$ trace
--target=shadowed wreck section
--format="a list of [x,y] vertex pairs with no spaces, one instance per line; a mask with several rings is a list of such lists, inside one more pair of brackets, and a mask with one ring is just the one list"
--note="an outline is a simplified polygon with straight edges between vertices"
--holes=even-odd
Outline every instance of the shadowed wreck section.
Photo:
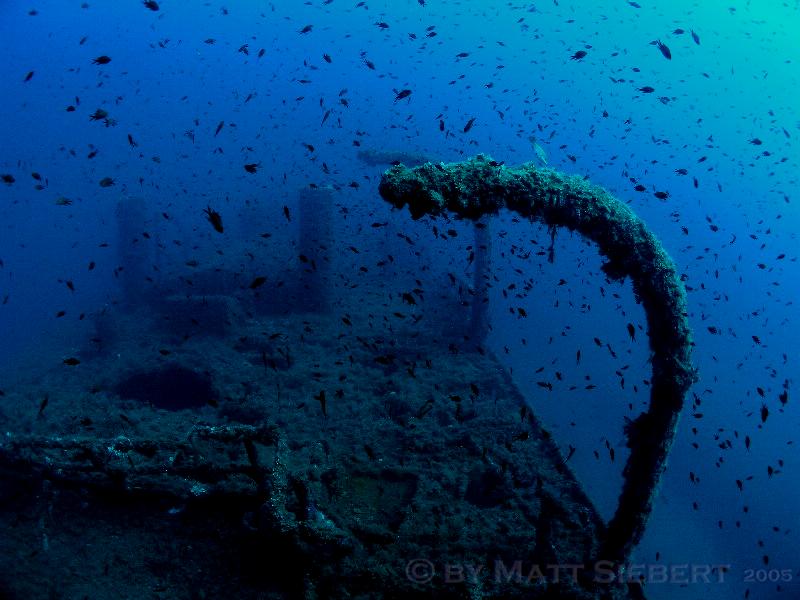
[[687,319],[685,291],[673,262],[656,238],[629,208],[602,188],[592,185],[581,178],[527,164],[511,169],[480,155],[466,162],[446,164],[427,163],[412,169],[399,165],[385,172],[379,187],[380,196],[397,208],[409,207],[412,218],[449,213],[473,220],[507,209],[554,228],[564,227],[578,232],[598,245],[600,253],[606,260],[603,270],[610,279],[620,281],[630,276],[637,301],[642,303],[646,314],[653,369],[649,409],[626,426],[627,445],[631,452],[623,472],[624,482],[616,512],[609,523],[597,559],[623,564],[642,537],[674,437],[685,394],[697,377],[691,363],[691,333]]

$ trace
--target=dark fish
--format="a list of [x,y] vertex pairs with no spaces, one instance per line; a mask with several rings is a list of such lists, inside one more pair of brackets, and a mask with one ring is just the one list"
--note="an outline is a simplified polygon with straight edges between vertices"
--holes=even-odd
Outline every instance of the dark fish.
[[581,50],[576,52],[576,53],[572,55],[571,60],[575,60],[578,61],[584,58],[587,54],[587,52],[583,50]]
[[659,40],[655,42],[662,54],[666,59],[671,60],[672,57],[670,49],[664,44]]
[[318,394],[313,397],[319,401],[322,412],[324,416],[327,416],[326,397],[325,390],[321,390]]
[[262,276],[257,276],[259,277],[255,277],[249,286],[250,289],[257,289],[257,288],[262,286],[266,281],[266,277]]
[[27,82],[31,80],[34,74],[34,71],[29,71],[24,79],[24,82]]
[[404,303],[408,303],[410,305],[416,305],[417,303],[413,296],[409,293],[407,292],[403,292],[401,296]]
[[291,222],[291,218],[289,209],[288,207],[284,205],[283,208],[283,213],[287,221]]
[[99,185],[104,188],[109,187],[114,185],[115,183],[114,179],[109,177],[106,177],[101,180],[100,179]]
[[394,102],[396,102],[402,99],[406,98],[410,96],[412,92],[410,89],[404,89],[399,92],[396,95]]
[[638,91],[649,94],[649,93],[653,93],[655,90],[653,87],[649,86],[643,86],[645,87],[638,88]]
[[257,170],[260,165],[260,163],[253,163],[249,164],[244,164],[244,169],[249,173],[253,174],[257,172]]
[[306,34],[312,31],[313,27],[313,25],[306,25],[300,30],[299,31],[300,34]]
[[144,0],[143,3],[144,6],[152,11],[158,11],[159,7],[158,3],[154,0]]
[[470,131],[470,130],[473,126],[476,119],[475,117],[474,117],[469,119],[469,120],[466,124],[463,129],[463,132],[466,133]]
[[38,415],[41,416],[43,413],[48,404],[49,400],[49,395],[47,394],[46,393],[41,403],[38,411]]
[[635,328],[633,324],[628,322],[627,327],[627,328],[631,341],[635,341]]
[[221,217],[219,213],[209,207],[203,211],[206,215],[208,220],[212,225],[215,230],[220,233],[223,233],[223,226]]
[[692,40],[698,45],[700,45],[700,39],[698,35],[693,29],[691,32]]
[[0,174],[0,179],[5,183],[9,185],[13,184],[15,181],[15,177],[14,179],[13,175],[7,174],[2,174],[1,176]]
[[80,364],[80,362],[77,358],[71,357],[64,360],[63,361],[64,364],[70,366],[75,366],[79,364]]
[[92,64],[100,65],[104,65],[109,63],[111,62],[111,58],[106,55],[102,55],[95,58],[92,60]]
[[214,137],[216,137],[222,129],[224,126],[224,121],[220,121],[215,131]]

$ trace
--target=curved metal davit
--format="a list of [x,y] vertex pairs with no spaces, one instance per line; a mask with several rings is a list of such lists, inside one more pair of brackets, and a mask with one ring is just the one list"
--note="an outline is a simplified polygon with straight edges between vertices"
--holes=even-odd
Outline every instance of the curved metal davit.
[[601,255],[607,260],[602,269],[610,279],[620,280],[630,276],[637,301],[642,303],[646,314],[653,369],[649,409],[626,427],[627,444],[631,452],[623,472],[624,482],[617,509],[609,524],[597,558],[623,564],[643,534],[674,437],[685,394],[697,377],[691,363],[692,339],[686,312],[686,295],[673,262],[642,220],[624,204],[602,188],[590,184],[581,178],[526,164],[516,168],[508,168],[481,154],[467,162],[444,164],[427,163],[412,169],[399,164],[383,174],[379,189],[381,197],[399,209],[408,205],[413,219],[447,212],[475,220],[504,208],[552,227],[565,227],[578,232],[598,245]]

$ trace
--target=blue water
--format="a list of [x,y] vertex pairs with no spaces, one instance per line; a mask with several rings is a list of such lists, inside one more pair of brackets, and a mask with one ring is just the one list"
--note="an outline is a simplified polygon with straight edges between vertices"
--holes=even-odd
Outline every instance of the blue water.
[[[428,290],[448,285],[447,272],[469,281],[470,228],[438,221],[439,230],[455,227],[460,236],[446,240],[431,235],[432,222],[391,211],[376,193],[381,168],[360,162],[356,152],[365,149],[420,151],[435,160],[458,161],[480,152],[512,165],[536,158],[529,136],[535,136],[551,167],[587,177],[627,202],[659,236],[685,276],[700,379],[691,391],[701,404],[687,403],[654,515],[635,559],[645,564],[731,565],[723,583],[651,584],[648,598],[798,597],[800,526],[795,507],[800,481],[795,435],[800,422],[794,390],[799,329],[794,301],[798,293],[797,239],[800,118],[797,114],[799,2],[527,2],[430,1],[194,2],[162,1],[158,11],[128,1],[4,3],[0,6],[1,81],[0,172],[15,182],[0,184],[0,357],[7,372],[39,346],[68,344],[85,330],[81,317],[117,301],[114,209],[120,198],[148,197],[169,217],[154,223],[165,263],[180,265],[194,256],[223,251],[241,261],[269,233],[276,252],[288,253],[297,191],[312,184],[337,186],[335,220],[344,253],[354,245],[353,270],[340,278],[343,291],[358,271],[392,254],[411,281],[418,275]],[[487,344],[506,366],[563,449],[577,448],[570,463],[604,517],[614,513],[622,460],[610,461],[607,443],[623,456],[623,416],[634,416],[647,402],[649,368],[643,315],[629,288],[604,281],[594,249],[569,234],[558,235],[554,264],[535,254],[549,243],[548,232],[502,215],[493,222],[492,330]],[[222,214],[227,232],[219,238],[202,212],[208,205]],[[383,221],[417,241],[413,247],[370,226]],[[247,208],[255,203],[266,222],[251,222]],[[638,327],[634,343],[625,329],[629,321]],[[112,58],[108,65],[91,64],[99,55]],[[89,120],[101,108],[111,120]],[[786,383],[789,393],[785,407],[778,398]],[[669,48],[671,60],[659,50],[656,39]],[[524,260],[514,247],[535,251]],[[536,383],[552,381],[552,392]],[[257,162],[256,174],[242,168]]]

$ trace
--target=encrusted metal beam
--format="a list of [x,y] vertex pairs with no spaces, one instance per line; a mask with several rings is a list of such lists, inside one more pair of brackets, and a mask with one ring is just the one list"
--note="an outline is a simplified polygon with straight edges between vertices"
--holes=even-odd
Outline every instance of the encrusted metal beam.
[[380,196],[397,208],[408,206],[413,219],[448,212],[473,220],[506,209],[554,228],[561,227],[576,231],[597,244],[601,255],[607,260],[602,269],[610,279],[621,280],[630,276],[637,301],[642,303],[646,314],[653,369],[649,410],[626,426],[627,444],[631,452],[623,473],[624,483],[616,512],[608,525],[604,542],[598,559],[624,563],[643,534],[674,437],[685,394],[697,377],[691,362],[692,339],[687,316],[685,291],[673,262],[657,239],[628,207],[605,190],[577,177],[527,164],[512,169],[481,155],[465,162],[446,164],[427,163],[412,169],[399,165],[385,172],[379,186]]

